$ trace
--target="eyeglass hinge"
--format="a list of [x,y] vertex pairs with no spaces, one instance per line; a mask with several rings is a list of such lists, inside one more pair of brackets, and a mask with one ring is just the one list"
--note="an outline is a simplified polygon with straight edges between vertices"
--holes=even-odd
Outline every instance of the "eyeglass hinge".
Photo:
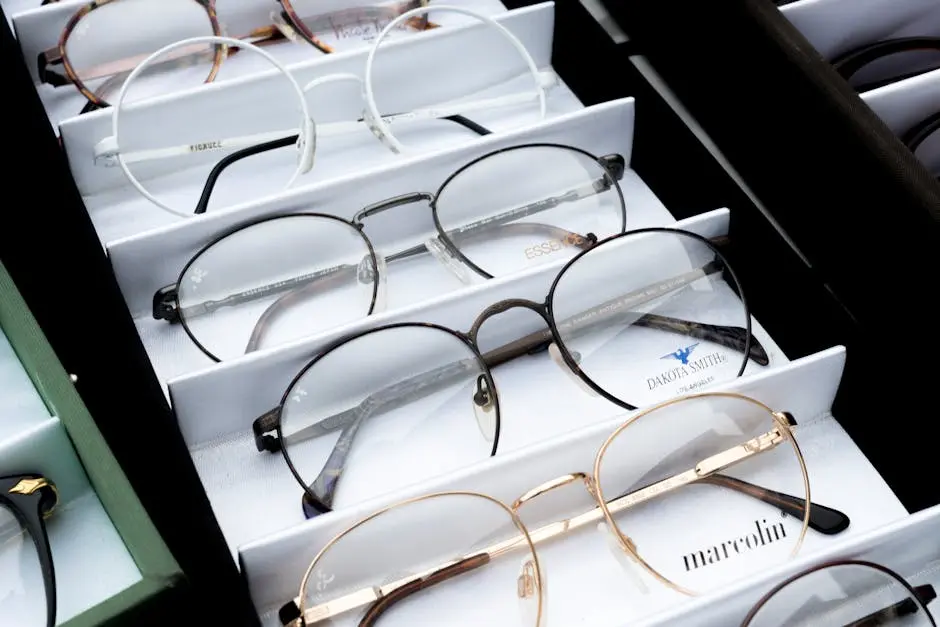
[[622,155],[614,153],[602,156],[598,160],[602,166],[606,169],[612,178],[616,180],[622,180],[626,167],[625,159]]
[[156,291],[153,298],[152,305],[152,315],[155,320],[165,320],[171,323],[176,323],[180,321],[180,315],[177,303],[177,289],[176,285],[168,285]]

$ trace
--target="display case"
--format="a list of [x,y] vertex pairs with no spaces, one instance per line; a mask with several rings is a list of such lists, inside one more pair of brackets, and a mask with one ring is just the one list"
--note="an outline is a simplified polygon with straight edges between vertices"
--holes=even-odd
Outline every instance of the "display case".
[[[847,85],[822,83],[832,73],[770,3],[737,1],[718,6],[633,2],[607,7],[629,39],[615,41],[580,2],[473,4],[499,26],[459,22],[387,44],[386,105],[396,110],[501,98],[532,87],[525,59],[492,33],[504,27],[531,56],[544,109],[534,99],[480,116],[492,133],[477,138],[450,127],[404,136],[418,147],[404,155],[383,150],[371,133],[318,142],[315,167],[288,189],[266,189],[269,179],[290,175],[277,155],[236,170],[205,215],[173,216],[147,203],[119,170],[97,161],[113,140],[113,108],[73,115],[80,98],[37,85],[35,62],[80,2],[18,9],[2,39],[21,151],[8,167],[8,185],[33,200],[1,234],[4,261],[149,515],[188,581],[189,602],[166,602],[167,613],[239,624],[278,624],[281,607],[295,597],[310,561],[343,529],[384,506],[432,492],[481,492],[508,504],[538,484],[591,469],[599,446],[634,411],[695,391],[747,396],[792,416],[814,502],[839,511],[852,522],[828,535],[809,532],[795,560],[776,565],[756,549],[729,563],[730,583],[695,600],[645,581],[646,594],[626,586],[623,568],[593,529],[538,552],[553,590],[549,616],[563,624],[732,624],[781,577],[833,557],[866,554],[910,576],[924,564],[885,549],[928,534],[939,491],[929,484],[932,441],[919,435],[930,408],[931,370],[911,353],[928,354],[935,343],[929,330],[907,340],[894,333],[901,303],[921,309],[924,286],[930,284],[938,191],[930,175]],[[714,293],[716,311],[737,310],[761,357],[724,376],[677,380],[671,359],[684,366],[701,337],[664,348],[633,348],[615,369],[644,393],[613,403],[578,374],[589,354],[567,352],[567,371],[549,357],[548,343],[491,373],[500,396],[500,445],[489,455],[466,459],[439,444],[447,432],[412,425],[415,449],[401,433],[358,460],[331,512],[318,515],[295,478],[300,473],[269,448],[275,422],[311,363],[349,338],[380,334],[379,328],[418,322],[466,334],[488,307],[525,308],[491,317],[502,335],[526,335],[544,329],[556,280],[572,256],[544,259],[488,276],[394,273],[378,262],[397,246],[419,244],[451,272],[457,266],[432,240],[451,232],[420,202],[439,201],[456,174],[485,159],[528,146],[570,147],[604,165],[594,193],[617,191],[625,219],[603,235],[641,232],[597,247],[597,266],[582,276],[588,297],[679,263],[650,241],[677,228],[729,266]],[[223,319],[209,334],[171,319],[186,308],[180,291],[207,278],[200,255],[230,234],[263,221],[314,213],[352,224],[371,246],[370,312],[314,328],[309,318],[291,319],[280,341],[244,353],[240,327]],[[125,117],[137,140],[207,146],[218,133],[265,133],[258,120],[288,120],[291,101],[265,98],[283,87],[279,73],[251,68],[213,85],[175,91]],[[273,53],[301,86],[333,75],[366,75],[370,49],[365,45],[324,56],[307,47]],[[462,189],[461,198],[479,201],[471,217],[486,221],[486,204],[516,184],[564,179],[550,158],[535,158],[520,172],[495,167],[485,182]],[[749,521],[728,507],[727,523],[691,525],[680,541],[654,535],[643,549],[678,563]],[[365,117],[357,90],[338,90],[329,97],[307,99],[319,124]],[[218,13],[237,33],[268,18],[268,1],[218,2]],[[383,363],[413,344],[392,342],[341,373],[346,381],[378,377]],[[197,155],[199,169],[182,170],[161,199],[198,198],[209,158]],[[418,547],[434,534],[420,525],[372,539],[384,546]],[[238,272],[264,271],[247,247]],[[228,356],[212,347],[234,338],[238,351]],[[296,245],[282,244],[270,258],[289,259]],[[353,553],[355,564],[378,559],[363,548]],[[422,469],[408,450],[427,455],[432,472]],[[727,363],[728,345],[718,344],[714,364]],[[166,172],[138,170],[147,186]]]

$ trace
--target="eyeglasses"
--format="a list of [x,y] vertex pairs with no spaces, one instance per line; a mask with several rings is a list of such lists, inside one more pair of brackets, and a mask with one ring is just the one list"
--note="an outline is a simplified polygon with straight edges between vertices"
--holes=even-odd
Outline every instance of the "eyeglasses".
[[[56,623],[56,588],[52,555],[44,521],[51,516],[58,502],[58,494],[54,484],[42,476],[31,474],[0,477],[0,614],[4,623],[24,627],[53,627]],[[44,589],[44,600],[38,597],[39,591]]]
[[[637,586],[644,587],[634,568],[681,594],[694,595],[740,577],[744,553],[764,565],[786,560],[800,550],[808,527],[827,535],[842,533],[851,522],[845,514],[811,501],[808,472],[794,435],[795,417],[748,397],[724,392],[681,397],[633,414],[610,434],[595,455],[592,474],[577,471],[538,485],[507,505],[492,496],[470,491],[438,492],[399,502],[366,517],[332,538],[320,549],[303,576],[298,597],[280,609],[281,621],[294,627],[307,626],[454,624],[454,615],[465,625],[504,625],[538,627],[547,615],[544,573],[536,548],[564,537],[568,543],[591,541],[575,532],[595,528],[609,540],[616,570],[634,575]],[[568,616],[558,615],[558,624],[585,623],[589,609],[577,602]],[[733,536],[737,539],[712,546],[716,537],[726,538],[734,521],[751,521],[751,531]],[[602,566],[591,559],[592,546],[578,546],[568,552],[596,568]],[[529,504],[553,491],[555,496],[534,507]],[[701,553],[705,567],[688,567]],[[586,491],[565,489],[582,483]]]
[[[388,269],[399,267],[407,279],[396,282],[396,294],[424,297],[455,287],[455,277],[461,284],[506,275],[538,263],[570,257],[609,235],[623,232],[626,225],[625,202],[617,180],[623,177],[626,162],[620,154],[597,157],[575,147],[552,144],[528,144],[495,151],[467,163],[445,180],[436,193],[416,192],[374,203],[358,211],[351,221],[320,213],[301,213],[266,219],[240,227],[209,243],[184,266],[176,283],[159,289],[153,297],[153,318],[181,324],[194,343],[214,361],[227,359],[380,312],[385,308]],[[431,218],[417,235],[390,227],[381,232],[383,247],[375,246],[365,230],[369,217],[416,203],[428,203]],[[437,267],[417,266],[418,257],[430,253],[439,263]]]
[[913,587],[901,576],[884,566],[871,562],[855,560],[841,560],[818,565],[795,575],[778,584],[757,603],[744,620],[742,627],[791,627],[816,625],[823,626],[863,627],[880,625],[915,626],[936,626],[935,620],[926,606],[937,597],[935,589],[930,584]]
[[[80,8],[67,22],[56,46],[40,54],[38,60],[38,75],[41,82],[57,87],[73,85],[88,101],[82,113],[109,105],[132,69],[147,55],[168,44],[185,38],[224,34],[212,0],[97,0]],[[324,41],[325,36],[338,41],[350,36],[351,31],[374,30],[374,35],[395,18],[408,11],[428,6],[427,0],[409,0],[354,7],[323,14],[320,0],[278,0],[281,11],[273,14],[274,24],[257,28],[237,39],[263,46],[285,41],[305,41],[324,53],[331,53],[334,49]],[[223,61],[239,49],[216,46],[209,57],[208,71],[201,78],[204,83],[215,79]],[[400,27],[421,30],[435,27],[425,13],[408,19]]]
[[[331,510],[341,477],[357,491],[373,495],[377,485],[393,481],[386,464],[363,464],[363,460],[387,459],[392,451],[409,465],[408,479],[439,474],[496,454],[501,428],[500,403],[491,369],[522,357],[546,351],[583,391],[632,411],[641,403],[740,376],[749,361],[769,365],[769,355],[751,335],[750,317],[734,273],[714,245],[699,235],[669,228],[649,228],[615,236],[578,254],[559,272],[542,304],[514,297],[492,304],[478,315],[467,333],[428,323],[392,323],[343,338],[322,351],[291,381],[279,405],[252,422],[258,451],[280,452],[304,492],[303,507],[307,517]],[[505,314],[511,323],[485,323]],[[687,338],[676,349],[676,336]]]
[[[832,65],[841,76],[859,91],[865,91],[940,68],[940,37],[907,37],[886,40],[863,46],[845,53],[832,60]],[[863,70],[876,65],[881,66],[882,72],[888,74],[888,78],[861,82],[855,79]]]
[[[408,152],[408,148],[396,137],[391,127],[422,121],[446,120],[457,123],[477,134],[489,133],[488,129],[464,117],[463,113],[537,103],[541,119],[546,115],[546,92],[558,83],[554,73],[540,71],[523,44],[505,27],[490,17],[462,7],[434,6],[435,13],[454,13],[479,20],[512,46],[533,79],[534,89],[513,94],[472,101],[457,101],[395,114],[381,113],[376,97],[374,64],[381,44],[400,22],[422,14],[423,9],[406,12],[388,24],[372,45],[365,64],[364,79],[350,72],[328,75],[312,80],[302,91],[286,68],[261,49],[230,38],[210,36],[181,40],[153,53],[133,70],[121,88],[112,113],[112,135],[97,144],[94,151],[95,164],[107,167],[118,166],[135,189],[152,203],[168,212],[185,217],[204,212],[218,178],[224,170],[242,159],[292,145],[300,148],[295,172],[281,188],[287,188],[312,167],[315,152],[321,139],[338,135],[355,138],[357,132],[367,132],[394,153]],[[272,129],[239,136],[227,136],[229,131],[214,129],[212,120],[200,127],[154,132],[166,126],[161,107],[136,107],[132,106],[160,95],[165,88],[160,80],[152,81],[152,72],[182,54],[191,59],[206,58],[192,52],[202,47],[208,50],[223,44],[248,49],[264,58],[284,75],[292,89],[290,94],[248,92],[246,97],[273,103],[297,97],[303,114],[299,128],[285,129],[281,116],[256,116],[248,125],[259,130],[270,125]],[[353,82],[363,102],[363,112],[360,119],[318,124],[309,117],[304,93],[316,87],[335,82]],[[208,165],[211,169],[199,201],[194,198],[185,210],[178,207],[179,201],[168,202],[168,198],[180,197],[179,182],[175,177],[182,169]],[[227,153],[222,161],[214,163],[217,153]]]

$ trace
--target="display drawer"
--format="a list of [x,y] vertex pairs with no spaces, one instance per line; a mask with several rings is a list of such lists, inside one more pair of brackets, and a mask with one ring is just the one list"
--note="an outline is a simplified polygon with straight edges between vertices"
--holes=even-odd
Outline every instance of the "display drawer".
[[[28,409],[21,404],[15,407],[5,406],[1,421],[0,464],[5,474],[39,473],[57,484],[60,501],[47,524],[55,569],[59,623],[71,627],[102,625],[139,625],[148,617],[165,616],[160,610],[178,596],[185,582],[179,567],[140,502],[66,373],[16,288],[5,268],[0,264],[0,328],[11,349],[3,355],[5,368],[14,368],[17,359],[29,380],[16,382],[17,388],[37,399]],[[4,381],[4,403],[10,400],[13,382]]]

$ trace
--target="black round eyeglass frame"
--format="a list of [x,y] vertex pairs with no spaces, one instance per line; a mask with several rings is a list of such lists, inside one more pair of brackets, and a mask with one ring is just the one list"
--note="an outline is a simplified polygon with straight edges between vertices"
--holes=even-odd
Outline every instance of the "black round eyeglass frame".
[[[901,140],[914,155],[921,145],[930,137],[940,131],[940,110],[934,113],[912,127],[902,135]],[[934,176],[940,182],[940,172],[935,172]]]
[[882,609],[853,623],[855,625],[877,625],[884,624],[881,620],[893,617],[898,613],[905,614],[911,614],[917,611],[917,602],[921,603],[928,619],[932,625],[936,626],[935,620],[927,607],[928,603],[937,597],[936,592],[932,585],[928,584],[914,587],[903,577],[894,571],[880,564],[871,561],[847,559],[830,561],[818,564],[797,573],[780,582],[764,595],[751,609],[741,623],[741,627],[748,627],[766,603],[772,599],[777,593],[792,583],[805,577],[827,569],[843,566],[854,566],[873,569],[895,581],[905,589],[910,595],[908,599]]
[[26,530],[32,539],[37,555],[42,574],[45,591],[46,619],[47,627],[55,627],[57,600],[54,565],[45,521],[53,512],[58,503],[58,493],[54,484],[41,475],[32,473],[0,477],[0,508],[6,508]]
[[[861,70],[872,63],[891,55],[905,52],[928,51],[935,51],[940,53],[940,37],[906,37],[885,40],[862,46],[849,51],[838,56],[831,61],[832,66],[846,81],[850,81]],[[870,90],[888,84],[923,74],[940,68],[939,63],[937,66],[903,74],[857,86],[856,90],[860,92]]]
[[[735,377],[742,375],[750,359],[762,365],[770,364],[768,354],[752,334],[751,318],[742,287],[728,261],[712,241],[696,233],[667,227],[649,227],[617,234],[600,241],[568,261],[554,278],[545,300],[539,303],[526,299],[511,298],[489,305],[478,316],[467,333],[432,323],[404,322],[378,326],[333,341],[318,352],[290,381],[278,405],[254,421],[252,427],[258,451],[281,452],[290,471],[304,490],[303,509],[307,518],[331,511],[335,481],[327,493],[318,494],[314,487],[317,481],[308,484],[294,464],[287,447],[280,444],[285,441],[281,423],[281,414],[295,385],[321,360],[344,345],[366,336],[386,330],[407,327],[427,329],[447,333],[461,341],[473,354],[486,389],[480,388],[481,379],[477,379],[477,394],[488,391],[493,397],[480,400],[494,403],[496,410],[496,427],[491,456],[495,455],[498,448],[501,420],[499,412],[498,393],[491,369],[522,355],[541,352],[554,343],[570,372],[601,397],[626,410],[636,410],[636,406],[613,395],[596,382],[579,367],[578,361],[563,340],[554,316],[553,302],[557,286],[568,270],[584,256],[603,246],[630,236],[654,233],[676,234],[701,243],[710,248],[722,272],[727,272],[730,284],[734,285],[745,313],[742,342],[727,335],[714,334],[702,329],[692,329],[687,333],[703,332],[708,339],[727,342],[745,356]],[[477,339],[480,328],[489,318],[515,308],[526,308],[541,316],[547,326],[546,330],[534,333],[484,354],[479,349]],[[337,481],[342,471],[342,458],[336,468],[323,468]],[[669,331],[676,332],[675,327],[667,327]],[[273,431],[277,436],[268,435]]]
[[[198,340],[183,314],[185,308],[179,300],[179,288],[192,265],[208,250],[227,238],[250,228],[270,221],[303,217],[327,219],[355,230],[366,246],[373,268],[379,268],[378,257],[374,247],[364,231],[364,219],[393,208],[417,202],[428,202],[433,220],[441,242],[450,254],[485,279],[492,279],[492,275],[467,258],[453,241],[441,223],[437,200],[449,185],[463,173],[486,159],[510,152],[545,148],[569,151],[583,156],[598,164],[601,169],[604,186],[615,191],[620,205],[619,235],[625,233],[627,220],[625,199],[619,183],[626,169],[625,159],[620,155],[614,154],[598,157],[583,149],[568,145],[547,142],[522,144],[498,149],[478,157],[464,164],[445,179],[434,193],[416,192],[386,199],[364,207],[350,219],[317,212],[300,212],[267,217],[246,223],[224,232],[200,248],[183,267],[175,283],[157,290],[153,297],[152,318],[173,323],[179,322],[190,339],[202,352],[215,362],[223,361]],[[280,309],[296,298],[302,298],[307,290],[319,284],[298,285],[296,291],[289,291],[295,286],[285,283],[276,288],[281,292],[288,292],[271,306]],[[424,245],[419,245],[386,257],[386,263],[426,252]],[[585,251],[591,249],[598,238],[592,234],[584,234],[583,242],[574,245]],[[366,316],[371,315],[375,308],[380,284],[376,280]],[[259,298],[266,295],[254,289],[251,298]],[[249,342],[247,353],[257,349]],[[559,227],[553,227],[564,235],[570,234]],[[274,310],[270,309],[262,315],[263,319]],[[539,166],[533,163],[533,171]]]

